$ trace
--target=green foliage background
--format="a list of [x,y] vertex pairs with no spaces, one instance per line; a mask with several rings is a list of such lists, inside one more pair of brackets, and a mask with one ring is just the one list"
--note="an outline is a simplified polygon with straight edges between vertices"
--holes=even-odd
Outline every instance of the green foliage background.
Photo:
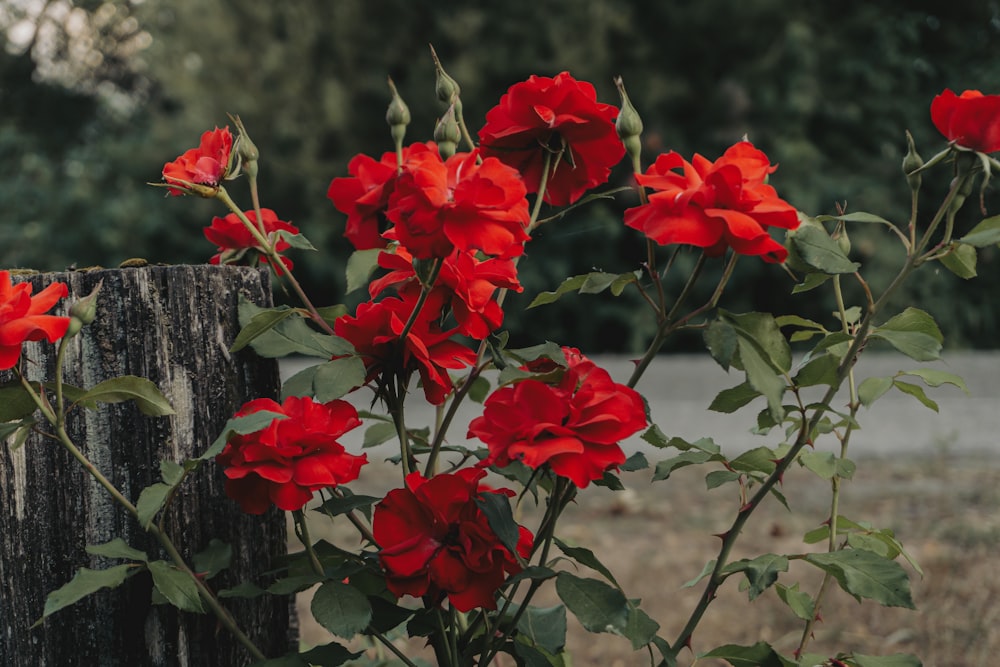
[[[808,214],[834,213],[837,203],[901,221],[908,215],[908,190],[899,170],[908,128],[926,159],[945,146],[929,120],[929,101],[945,87],[1000,92],[991,86],[1000,79],[1000,2],[736,0],[575,0],[439,3],[405,0],[291,0],[146,0],[140,3],[52,0],[31,41],[23,37],[31,3],[9,2],[0,14],[0,183],[0,266],[60,270],[70,265],[113,265],[135,255],[166,263],[203,262],[214,252],[200,232],[221,209],[216,202],[167,197],[145,183],[158,180],[161,165],[195,144],[202,131],[227,123],[226,112],[240,114],[261,151],[263,203],[299,226],[322,253],[294,258],[320,304],[341,300],[348,244],[341,238],[344,220],[324,196],[329,183],[358,151],[376,155],[391,148],[384,117],[390,74],[414,113],[407,140],[428,140],[440,107],[433,94],[433,70],[427,45],[433,43],[449,72],[462,85],[466,116],[474,132],[508,86],[533,74],[553,75],[564,69],[595,84],[601,101],[618,104],[612,77],[621,74],[645,123],[645,163],[669,149],[713,157],[745,134],[781,166],[771,181],[785,198]],[[621,225],[621,212],[636,201],[621,195],[614,203],[590,205],[554,225],[542,227],[521,265],[525,294],[510,301],[515,312],[541,290],[554,289],[565,276],[597,269],[616,273],[636,269],[645,252],[639,236]],[[598,295],[567,299],[532,311],[530,325],[522,315],[508,318],[516,342],[535,343],[544,337],[595,352],[640,350],[651,326],[634,299]],[[980,279],[967,284],[946,272],[926,273],[901,301],[919,302],[938,318],[951,346],[994,347],[1000,307],[991,286],[999,261],[995,249],[980,256]],[[825,318],[832,306],[812,292],[790,298],[791,279],[779,268],[747,259],[722,304],[733,310],[767,309]],[[874,229],[853,232],[853,255],[876,283],[893,267],[888,233]],[[929,206],[948,184],[939,171],[925,198]],[[51,16],[71,16],[87,27],[82,31]],[[1000,202],[991,194],[985,202],[991,213],[1000,212]],[[620,168],[611,185],[627,184],[629,174]],[[678,267],[694,263],[693,253],[681,252]],[[673,350],[698,344],[693,337],[676,341]]]

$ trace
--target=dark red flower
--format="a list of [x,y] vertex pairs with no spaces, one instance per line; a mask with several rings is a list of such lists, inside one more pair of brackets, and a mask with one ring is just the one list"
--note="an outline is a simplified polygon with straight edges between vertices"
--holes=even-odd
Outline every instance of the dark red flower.
[[607,182],[612,168],[623,158],[625,149],[617,134],[614,124],[618,111],[614,106],[597,102],[596,91],[590,83],[576,80],[566,71],[553,78],[532,75],[527,81],[515,84],[501,97],[499,104],[486,114],[486,123],[479,133],[482,155],[495,157],[518,170],[526,182],[529,193],[539,191],[546,154],[559,160],[552,161],[544,197],[545,201],[554,205],[567,205],[577,200],[587,190]]
[[930,109],[932,120],[937,129],[949,140],[963,147],[979,152],[988,153],[1000,150],[1000,95],[983,95],[979,90],[967,90],[958,96],[951,89],[947,89],[933,99]]
[[174,196],[184,195],[190,191],[183,184],[190,183],[212,187],[218,186],[227,175],[231,160],[233,140],[229,127],[204,132],[198,147],[188,150],[178,158],[164,166],[162,173],[163,179],[169,184],[177,184],[179,187],[168,187],[169,193]]
[[[640,395],[629,387],[614,382],[608,373],[574,349],[563,348],[568,366],[557,384],[551,385],[536,379],[527,379],[496,389],[484,403],[484,413],[470,424],[468,437],[477,437],[488,445],[489,455],[482,464],[503,467],[518,459],[533,470],[547,464],[555,474],[568,478],[578,487],[585,487],[593,480],[600,479],[607,470],[623,463],[627,459],[618,443],[646,425],[645,407]],[[554,367],[544,364],[539,370],[549,370]]]
[[[500,541],[475,500],[488,492],[514,495],[510,490],[489,491],[478,486],[485,470],[463,469],[453,474],[441,474],[425,480],[417,471],[406,477],[406,488],[391,490],[375,508],[373,523],[374,538],[381,548],[379,555],[389,590],[397,596],[430,597],[435,603],[447,596],[451,606],[464,613],[476,608],[497,609],[495,593],[508,575],[523,570],[516,558]],[[525,527],[519,527],[518,553],[523,559],[530,556],[534,536]]]
[[32,295],[33,286],[27,282],[13,285],[8,271],[0,271],[0,370],[9,370],[17,364],[24,342],[46,339],[50,342],[54,342],[65,335],[71,318],[44,314],[54,306],[59,299],[68,296],[68,288],[65,283],[55,282],[48,286],[36,295]]
[[262,411],[274,412],[285,417],[276,417],[262,430],[244,435],[234,435],[215,460],[224,467],[226,494],[240,504],[244,512],[261,515],[273,504],[284,510],[298,510],[311,500],[314,491],[347,483],[356,479],[362,466],[368,461],[366,456],[349,454],[337,439],[345,433],[361,424],[356,409],[344,400],[318,403],[307,397],[288,397],[281,405],[270,399],[256,399],[244,405],[234,416],[241,417]]
[[[432,291],[439,293],[441,302],[450,306],[451,312],[457,323],[458,332],[481,341],[501,326],[503,319],[503,310],[493,297],[499,287],[519,292],[523,289],[517,280],[515,264],[512,259],[501,258],[479,259],[472,253],[456,249],[449,257],[445,258]],[[391,270],[388,274],[372,282],[369,287],[370,294],[373,298],[389,287],[394,285],[399,293],[415,299],[422,289],[413,266],[413,258],[405,248],[397,246],[392,252],[386,251],[380,254],[378,261],[380,266]]]
[[[349,177],[336,177],[331,182],[326,194],[337,209],[348,216],[344,235],[357,250],[386,247],[387,242],[381,235],[389,225],[385,215],[389,198],[394,188],[398,170],[396,152],[385,152],[378,161],[364,154],[357,154],[348,164]],[[403,164],[425,152],[437,153],[436,143],[430,142],[414,144],[403,149]]]
[[447,369],[460,369],[475,363],[476,355],[474,351],[451,339],[456,330],[441,330],[437,320],[442,306],[433,293],[418,315],[402,344],[400,339],[406,324],[417,303],[416,296],[390,297],[377,302],[367,302],[359,305],[355,316],[344,315],[334,322],[335,335],[350,341],[365,364],[369,381],[379,378],[386,381],[397,375],[407,380],[415,370],[420,375],[426,399],[434,405],[441,405],[454,386]]
[[397,240],[415,257],[422,259],[448,257],[456,248],[467,251],[479,250],[488,255],[510,257],[523,253],[523,242],[529,239],[525,229],[530,219],[525,187],[517,171],[490,157],[477,164],[478,154],[474,151],[470,153],[456,153],[444,163],[437,152],[428,152],[412,157],[397,180],[389,201],[387,215],[395,225],[382,236]]
[[[235,213],[231,213],[223,217],[214,216],[210,227],[204,228],[204,234],[207,239],[218,247],[218,253],[210,258],[210,264],[220,264],[238,261],[245,255],[247,250],[256,250],[263,261],[268,262],[255,238]],[[295,235],[299,232],[298,228],[287,222],[279,220],[276,213],[272,209],[262,208],[261,213],[263,224],[262,234],[266,237],[280,231],[287,231]],[[276,235],[270,238],[279,253],[291,247],[287,241]],[[251,223],[258,224],[255,211],[249,210],[244,213]],[[290,259],[282,257],[282,263],[286,269],[291,270],[294,266]],[[276,273],[281,276],[281,269],[277,268]]]
[[741,255],[757,255],[769,262],[783,262],[788,251],[767,234],[767,226],[796,229],[799,224],[796,209],[778,196],[773,188],[765,183],[767,176],[775,170],[764,153],[745,140],[732,146],[714,163],[697,154],[690,163],[674,152],[660,155],[644,174],[635,176],[639,183],[654,190],[648,199],[648,204],[628,209],[625,213],[625,224],[640,231],[662,245],[686,244],[704,248],[707,256],[720,256],[729,248]]

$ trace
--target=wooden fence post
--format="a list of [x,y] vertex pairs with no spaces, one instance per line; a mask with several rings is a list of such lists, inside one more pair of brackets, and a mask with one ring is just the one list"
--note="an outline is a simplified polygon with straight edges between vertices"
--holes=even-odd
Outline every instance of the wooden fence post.
[[[56,280],[69,284],[71,301],[84,296],[102,279],[97,319],[70,342],[65,367],[65,382],[85,388],[112,377],[130,374],[147,378],[161,389],[177,413],[171,417],[144,417],[132,402],[102,406],[98,412],[75,409],[68,423],[70,435],[92,462],[134,503],[143,488],[159,480],[161,459],[180,462],[205,451],[235,411],[250,398],[276,396],[279,386],[277,364],[246,350],[231,355],[228,351],[238,331],[237,306],[240,293],[258,305],[271,305],[269,277],[265,270],[204,265],[134,268],[26,276],[36,291]],[[100,569],[122,562],[90,556],[84,548],[120,536],[152,558],[165,558],[160,548],[57,442],[34,435],[16,451],[0,440],[0,664],[6,667],[223,666],[250,664],[250,654],[219,626],[214,615],[179,612],[170,605],[151,604],[152,581],[147,571],[132,577],[116,590],[103,590],[51,616],[38,629],[29,628],[41,616],[47,594],[70,581],[79,566]],[[209,582],[215,590],[258,579],[287,548],[284,514],[274,510],[261,517],[249,517],[224,495],[221,471],[211,463],[183,482],[164,523],[188,562],[215,537],[233,546],[232,567]],[[289,649],[291,614],[285,598],[266,596],[250,601],[224,599],[242,628],[269,657],[281,656]],[[26,374],[33,380],[53,378],[55,347],[45,342],[26,345]],[[58,305],[53,314],[66,314],[66,307]]]

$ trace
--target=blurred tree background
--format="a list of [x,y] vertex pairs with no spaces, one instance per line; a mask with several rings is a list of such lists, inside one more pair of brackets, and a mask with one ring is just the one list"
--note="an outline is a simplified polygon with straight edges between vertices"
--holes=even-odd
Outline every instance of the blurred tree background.
[[[926,159],[945,146],[927,112],[931,99],[945,87],[999,93],[1000,2],[765,0],[672,0],[571,0],[444,3],[407,0],[215,0],[130,0],[2,0],[0,12],[0,266],[60,270],[72,265],[112,265],[132,256],[166,263],[204,262],[214,250],[200,234],[213,215],[225,213],[216,202],[165,196],[145,183],[158,180],[162,164],[195,145],[202,131],[227,123],[226,112],[240,114],[261,151],[262,202],[296,225],[323,252],[293,256],[318,303],[341,301],[348,245],[341,236],[345,219],[324,196],[329,183],[358,151],[377,156],[392,146],[384,120],[390,74],[414,113],[406,141],[429,140],[440,106],[433,94],[433,69],[427,45],[432,42],[449,72],[462,85],[465,114],[474,132],[508,86],[534,73],[551,76],[564,69],[596,85],[600,100],[618,105],[612,77],[621,74],[645,123],[645,163],[666,149],[714,158],[745,134],[781,166],[771,179],[781,195],[808,214],[868,210],[898,221],[907,219],[909,192],[899,170],[909,128]],[[621,212],[636,201],[621,195],[616,201],[584,207],[557,224],[542,226],[521,265],[525,294],[510,303],[526,305],[538,291],[554,289],[565,276],[597,269],[617,273],[636,269],[645,252],[640,236],[621,225]],[[567,299],[532,311],[530,330],[523,316],[507,320],[517,342],[537,343],[540,335],[593,352],[634,352],[646,342],[652,324],[633,299],[598,295]],[[967,284],[946,271],[927,271],[900,300],[918,301],[938,318],[951,346],[995,347],[1000,307],[990,284],[1000,262],[994,248],[980,257],[980,279]],[[790,298],[791,279],[778,267],[745,259],[723,303],[730,310],[770,309],[782,313],[789,298],[820,319],[833,307],[813,292]],[[877,284],[894,266],[885,230],[852,228],[853,254]],[[941,178],[926,198],[928,206],[943,194]],[[985,202],[991,213],[1000,213],[1000,199],[990,194]],[[623,164],[611,185],[629,182]],[[697,344],[690,338],[674,342],[674,351]],[[694,263],[694,253],[681,252],[678,263]]]

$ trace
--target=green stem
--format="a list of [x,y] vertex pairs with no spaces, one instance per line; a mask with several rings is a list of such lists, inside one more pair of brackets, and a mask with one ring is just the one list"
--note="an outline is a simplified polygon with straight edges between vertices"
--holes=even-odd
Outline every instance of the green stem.
[[320,576],[325,576],[325,572],[313,547],[309,532],[308,527],[303,511],[301,509],[292,511],[296,536],[304,548],[314,573]]

